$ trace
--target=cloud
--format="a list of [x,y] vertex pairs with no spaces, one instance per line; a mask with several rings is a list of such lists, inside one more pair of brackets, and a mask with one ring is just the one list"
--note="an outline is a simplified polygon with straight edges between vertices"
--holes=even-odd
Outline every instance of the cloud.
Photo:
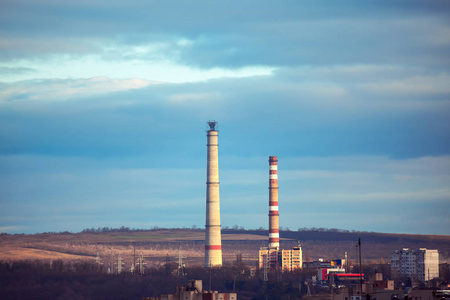
[[31,73],[35,71],[35,70],[31,68],[21,67],[0,67],[0,73],[9,75],[14,74],[18,74]]
[[[40,153],[47,151],[61,155],[101,155],[102,151],[114,156],[151,150],[156,156],[161,149],[180,151],[168,145],[176,138],[171,131],[182,132],[182,136],[175,136],[186,141],[193,138],[199,125],[210,119],[217,119],[226,131],[235,133],[225,146],[252,155],[275,152],[286,155],[389,155],[402,158],[444,154],[448,152],[449,104],[445,97],[448,93],[444,83],[447,77],[418,69],[414,77],[410,77],[408,70],[400,67],[367,66],[315,67],[310,66],[302,68],[295,67],[274,72],[272,75],[224,78],[181,84],[165,84],[139,79],[114,79],[102,77],[87,79],[44,79],[3,84],[2,94],[4,101],[0,107],[2,129],[0,134],[7,143],[1,146],[3,153]],[[368,86],[388,86],[393,82],[402,82],[413,90],[420,82],[431,87],[412,97],[408,92],[394,96],[391,90],[371,90]]]
[[189,93],[187,94],[176,94],[168,97],[169,101],[178,102],[191,102],[189,103],[201,101],[199,102],[208,101],[213,101],[219,97],[221,96],[218,94],[195,94]]
[[25,65],[34,72],[17,72],[0,75],[0,82],[11,83],[17,83],[38,78],[41,80],[48,79],[61,78],[71,80],[79,78],[104,77],[127,80],[131,78],[138,78],[144,81],[178,83],[204,81],[219,78],[238,78],[269,75],[273,72],[275,68],[254,65],[231,69],[216,67],[218,68],[204,69],[194,68],[184,65],[177,64],[168,60],[154,60],[156,59],[146,60],[141,58],[125,59],[120,58],[116,59],[107,58],[96,55],[89,55],[78,58],[68,57],[54,57],[44,60],[22,60],[13,62],[10,66],[4,68],[10,70],[22,70]]
[[111,93],[121,91],[145,87],[151,84],[157,84],[159,83],[140,79],[130,79],[124,80],[116,79],[112,79],[105,77],[96,77],[85,79],[68,79],[32,80],[10,84],[2,84],[2,89],[0,92],[0,97],[3,102],[14,101],[32,101],[36,100],[45,101],[61,101],[73,98],[80,98],[84,97]]
[[253,2],[243,3],[234,1],[221,4],[196,1],[181,11],[169,5],[154,2],[146,3],[135,3],[132,7],[120,1],[113,3],[81,4],[74,2],[39,4],[29,1],[7,5],[2,11],[4,45],[0,56],[6,60],[30,57],[36,58],[51,55],[99,55],[106,59],[119,59],[168,60],[181,65],[207,69],[216,68],[232,69],[253,66],[275,67],[306,64],[320,65],[357,63],[361,64],[382,63],[423,64],[435,66],[448,66],[449,62],[444,50],[448,50],[448,27],[445,17],[449,10],[448,4],[439,1],[439,7],[419,0],[413,4],[393,6],[381,1],[373,5],[370,10],[359,2],[350,1],[345,10],[331,1],[320,3],[307,1],[300,3],[285,2],[274,4]]

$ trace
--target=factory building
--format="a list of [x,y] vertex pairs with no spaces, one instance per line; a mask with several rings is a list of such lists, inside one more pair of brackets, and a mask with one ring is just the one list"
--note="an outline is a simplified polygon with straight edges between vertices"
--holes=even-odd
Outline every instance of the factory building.
[[346,265],[346,260],[344,259],[338,259],[327,261],[326,261],[322,259],[318,259],[320,260],[309,262],[304,262],[303,264],[303,268],[310,269],[329,268],[342,268]]
[[237,300],[237,293],[220,293],[217,291],[202,291],[202,280],[189,280],[187,285],[183,286],[178,286],[176,293],[172,294],[168,294],[162,295],[158,297],[143,297],[142,300]]
[[[324,268],[318,269],[318,273],[317,278],[319,281],[327,281],[331,275],[340,275],[345,274],[345,268],[341,268],[337,267],[339,268]],[[346,275],[350,275],[348,274],[346,274]]]
[[393,275],[406,277],[423,282],[439,277],[439,255],[438,250],[432,250],[424,248],[416,249],[403,248],[402,250],[395,250],[391,255],[391,271]]
[[302,268],[302,250],[300,245],[289,250],[280,249],[279,238],[279,220],[278,197],[278,161],[277,156],[270,156],[269,159],[269,234],[268,247],[264,247],[260,248],[258,258],[259,256],[259,269],[278,269],[282,271],[291,271]]
[[393,280],[383,280],[383,276],[380,272],[370,276],[366,282],[362,284],[362,294],[361,291],[361,286],[359,281],[360,279],[359,274],[330,274],[329,277],[330,285],[339,286],[345,285],[345,287],[332,289],[332,299],[337,300],[346,300],[375,299],[380,300],[405,299],[434,299],[430,297],[414,298],[416,297],[405,297],[404,291],[394,290],[394,284]]
[[222,266],[221,226],[220,219],[220,208],[219,185],[218,145],[218,130],[216,130],[217,122],[213,121],[208,122],[209,129],[207,132],[207,175],[206,206],[206,220],[205,251],[205,261],[204,265],[206,268]]

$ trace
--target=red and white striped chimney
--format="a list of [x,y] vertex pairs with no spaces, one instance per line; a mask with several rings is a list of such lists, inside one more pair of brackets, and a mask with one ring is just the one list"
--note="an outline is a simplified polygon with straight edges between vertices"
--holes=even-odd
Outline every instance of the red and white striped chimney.
[[277,156],[270,156],[269,159],[269,247],[274,247],[279,248],[279,222],[278,199],[278,182],[277,165],[278,159],[277,161]]

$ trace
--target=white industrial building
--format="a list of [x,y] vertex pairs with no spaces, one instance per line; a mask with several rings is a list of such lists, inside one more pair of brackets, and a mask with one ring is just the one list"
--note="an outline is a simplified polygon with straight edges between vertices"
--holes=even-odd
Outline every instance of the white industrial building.
[[391,270],[394,275],[408,277],[412,279],[424,282],[439,277],[439,255],[438,250],[432,250],[424,248],[416,249],[403,248],[402,250],[395,250],[391,256]]

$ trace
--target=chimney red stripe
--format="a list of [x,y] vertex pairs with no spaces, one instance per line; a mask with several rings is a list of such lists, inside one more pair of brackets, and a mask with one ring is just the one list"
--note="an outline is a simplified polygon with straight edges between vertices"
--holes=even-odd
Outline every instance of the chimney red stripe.
[[222,248],[222,246],[220,245],[205,245],[205,250],[221,250]]

